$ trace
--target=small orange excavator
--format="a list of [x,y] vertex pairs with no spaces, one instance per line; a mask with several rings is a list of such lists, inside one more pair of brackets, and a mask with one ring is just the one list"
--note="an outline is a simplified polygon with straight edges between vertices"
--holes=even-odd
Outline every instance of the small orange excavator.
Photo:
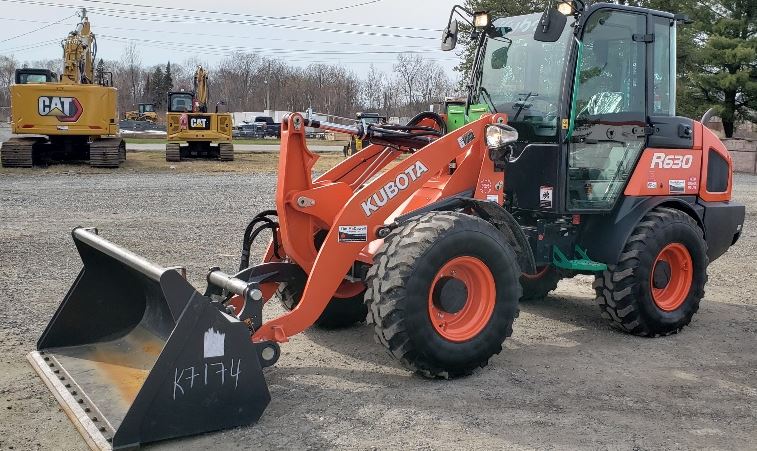
[[[28,358],[92,447],[120,449],[169,438],[248,424],[260,418],[270,399],[262,369],[278,361],[281,343],[312,326],[342,327],[368,320],[378,340],[406,369],[432,379],[461,377],[488,363],[512,332],[521,299],[546,296],[560,277],[594,274],[598,308],[614,327],[642,337],[675,334],[688,325],[702,300],[708,265],[739,239],[746,209],[732,201],[732,159],[719,139],[699,122],[675,115],[675,28],[680,17],[664,12],[613,4],[570,1],[540,14],[496,19],[455,6],[444,35],[443,48],[451,51],[457,40],[457,16],[469,24],[477,48],[466,105],[451,105],[446,116],[423,112],[403,126],[378,123],[349,126],[308,120],[294,112],[282,121],[276,209],[256,214],[245,230],[239,271],[233,275],[211,268],[204,294],[193,288],[176,268],[158,266],[106,240],[94,229],[77,228],[72,233],[84,267]],[[318,157],[306,148],[306,126],[368,138],[370,145],[316,178],[311,172]],[[266,230],[273,235],[261,263],[250,266],[250,246]],[[279,300],[290,310],[279,317],[264,319],[263,310],[270,300]]]

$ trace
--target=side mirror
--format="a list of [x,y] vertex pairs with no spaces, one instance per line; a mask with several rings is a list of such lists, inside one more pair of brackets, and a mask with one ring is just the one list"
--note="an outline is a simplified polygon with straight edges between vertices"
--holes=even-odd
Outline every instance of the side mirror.
[[561,13],[556,9],[548,8],[543,14],[538,24],[533,36],[534,40],[541,42],[556,42],[560,37],[567,22],[567,17]]
[[491,64],[491,68],[497,70],[501,69],[507,66],[508,59],[508,55],[511,42],[506,46],[504,46],[496,50],[492,53]]
[[444,30],[443,33],[441,46],[441,50],[445,51],[449,51],[453,50],[456,46],[458,37],[458,24],[457,20],[452,20]]

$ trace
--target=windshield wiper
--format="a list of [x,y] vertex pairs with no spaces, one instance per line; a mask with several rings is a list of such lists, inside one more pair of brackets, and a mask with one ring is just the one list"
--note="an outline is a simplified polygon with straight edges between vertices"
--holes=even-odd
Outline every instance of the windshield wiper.
[[525,97],[522,101],[516,102],[514,106],[518,104],[519,108],[515,115],[512,121],[516,121],[518,117],[526,105],[526,103],[530,97],[534,96],[538,96],[538,93],[535,93],[531,91],[530,92],[522,94],[518,94],[520,95],[524,95]]
[[484,99],[487,100],[493,111],[493,113],[498,113],[498,111],[491,97],[491,96],[486,88],[482,86],[481,88],[480,86],[480,93],[484,95]]

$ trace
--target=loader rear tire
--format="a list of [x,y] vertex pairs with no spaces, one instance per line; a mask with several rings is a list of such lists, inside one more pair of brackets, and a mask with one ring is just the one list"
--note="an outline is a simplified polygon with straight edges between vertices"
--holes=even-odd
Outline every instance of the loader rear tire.
[[559,270],[553,266],[551,265],[538,269],[536,274],[522,274],[520,279],[523,290],[521,301],[538,300],[544,299],[550,292],[556,289],[559,281],[561,280],[562,276]]
[[487,365],[491,357],[501,351],[504,340],[511,335],[514,321],[518,314],[518,301],[522,293],[519,278],[521,272],[515,252],[497,228],[480,218],[456,212],[431,212],[405,223],[387,236],[368,273],[365,301],[369,308],[368,321],[374,324],[375,338],[408,369],[428,378],[450,378],[468,375],[476,369]]
[[[322,313],[316,321],[315,325],[321,328],[330,330],[346,328],[356,324],[365,322],[367,314],[367,308],[363,302],[364,291],[354,296],[347,298],[332,298]],[[292,310],[300,301],[304,288],[304,281],[291,283],[281,283],[273,296],[278,298],[286,310]]]
[[617,264],[596,277],[594,286],[602,316],[609,320],[614,328],[636,335],[652,337],[675,334],[688,325],[699,307],[707,280],[707,247],[702,230],[693,218],[680,210],[660,207],[648,212],[633,231],[624,248]]

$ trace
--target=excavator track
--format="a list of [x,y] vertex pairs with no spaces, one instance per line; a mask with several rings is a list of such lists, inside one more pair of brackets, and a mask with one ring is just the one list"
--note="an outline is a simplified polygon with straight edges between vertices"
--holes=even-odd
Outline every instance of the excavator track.
[[126,151],[125,142],[120,138],[112,137],[114,138],[103,138],[95,141],[90,144],[90,156],[89,163],[91,167],[115,168],[119,167],[126,158]]
[[33,153],[34,147],[40,140],[36,138],[11,138],[3,143],[0,152],[0,162],[3,167],[14,167],[31,168],[33,165]]
[[219,161],[234,161],[234,147],[232,143],[223,142],[218,144],[219,150]]
[[181,162],[181,148],[180,143],[170,142],[166,144],[166,162]]

